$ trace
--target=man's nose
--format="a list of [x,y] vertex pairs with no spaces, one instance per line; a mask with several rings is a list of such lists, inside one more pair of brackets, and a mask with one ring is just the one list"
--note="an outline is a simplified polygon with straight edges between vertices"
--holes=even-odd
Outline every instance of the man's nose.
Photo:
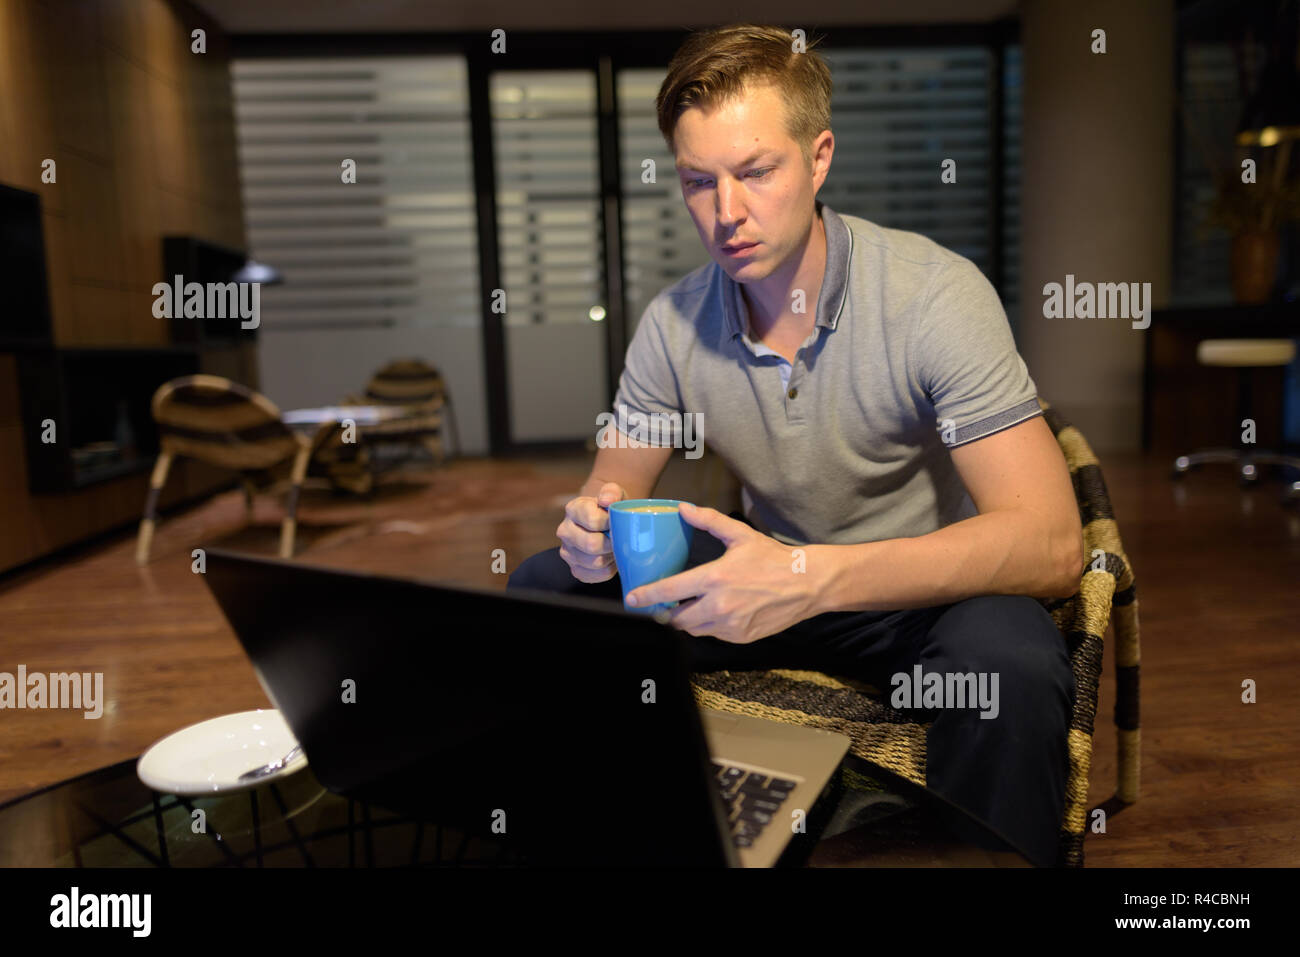
[[720,179],[716,190],[717,214],[718,223],[721,227],[729,229],[743,221],[745,217],[745,209],[742,193],[738,186],[733,183],[728,179]]

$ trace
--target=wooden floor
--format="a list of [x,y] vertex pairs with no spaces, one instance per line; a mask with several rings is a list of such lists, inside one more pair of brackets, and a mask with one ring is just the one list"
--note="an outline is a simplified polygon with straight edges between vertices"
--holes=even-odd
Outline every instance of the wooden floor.
[[[1240,492],[1226,470],[1210,470],[1171,484],[1164,459],[1101,457],[1123,540],[1136,571],[1142,628],[1143,798],[1109,817],[1106,834],[1090,834],[1084,847],[1089,866],[1296,866],[1300,857],[1300,513],[1280,507],[1277,484]],[[0,802],[65,778],[138,755],[154,741],[180,727],[227,712],[270,706],[202,579],[191,571],[191,548],[218,544],[272,556],[277,548],[280,505],[274,498],[260,498],[249,525],[240,493],[232,491],[161,523],[149,566],[135,566],[131,534],[60,561],[0,580],[0,671],[103,671],[107,704],[101,720],[84,720],[78,712],[9,710],[0,715]],[[420,478],[384,486],[371,503],[308,492],[301,507],[299,558],[319,564],[503,588],[506,576],[492,572],[492,550],[503,548],[511,571],[529,554],[552,545],[563,505],[586,476],[585,457],[530,462],[463,460]],[[1090,803],[1097,807],[1115,793],[1113,660],[1108,642],[1094,748]],[[1259,703],[1242,704],[1242,681],[1255,681]]]

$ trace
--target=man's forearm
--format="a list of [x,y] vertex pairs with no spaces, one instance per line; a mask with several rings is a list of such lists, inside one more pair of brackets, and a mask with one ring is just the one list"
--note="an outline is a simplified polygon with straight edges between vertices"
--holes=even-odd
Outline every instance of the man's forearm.
[[885,610],[932,607],[982,595],[1026,595],[1042,598],[1073,595],[1082,569],[1082,546],[1070,529],[1050,528],[1037,513],[1016,509],[978,515],[923,536],[852,545],[816,545],[807,547],[807,569],[817,593],[815,613],[834,611]]
[[648,447],[621,449],[616,447],[604,447],[599,449],[588,478],[579,491],[579,497],[597,496],[602,486],[610,482],[620,486],[628,499],[646,498],[651,495],[672,453],[672,449],[667,447]]

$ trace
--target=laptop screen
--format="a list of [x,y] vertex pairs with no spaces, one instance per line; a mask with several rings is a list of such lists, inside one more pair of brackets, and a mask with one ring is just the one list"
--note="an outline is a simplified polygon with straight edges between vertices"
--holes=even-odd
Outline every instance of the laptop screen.
[[313,773],[327,788],[426,818],[487,825],[503,811],[506,824],[548,859],[588,863],[724,863],[724,856],[705,740],[689,682],[682,634],[652,620],[590,600],[465,589],[242,556],[213,549],[208,551],[207,582],[257,670],[259,680],[304,747]]

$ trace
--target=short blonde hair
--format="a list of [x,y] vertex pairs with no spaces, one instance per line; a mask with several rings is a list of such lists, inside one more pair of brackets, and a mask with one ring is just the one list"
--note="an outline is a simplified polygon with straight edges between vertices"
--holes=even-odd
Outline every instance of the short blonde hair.
[[728,26],[692,34],[674,55],[656,101],[658,123],[669,149],[673,150],[673,132],[679,116],[690,107],[711,108],[737,96],[756,83],[772,83],[786,102],[786,130],[800,145],[806,159],[810,158],[812,141],[824,130],[830,129],[832,81],[828,65],[812,48],[819,40],[807,41],[803,52],[796,52],[793,34],[777,27],[744,24]]

